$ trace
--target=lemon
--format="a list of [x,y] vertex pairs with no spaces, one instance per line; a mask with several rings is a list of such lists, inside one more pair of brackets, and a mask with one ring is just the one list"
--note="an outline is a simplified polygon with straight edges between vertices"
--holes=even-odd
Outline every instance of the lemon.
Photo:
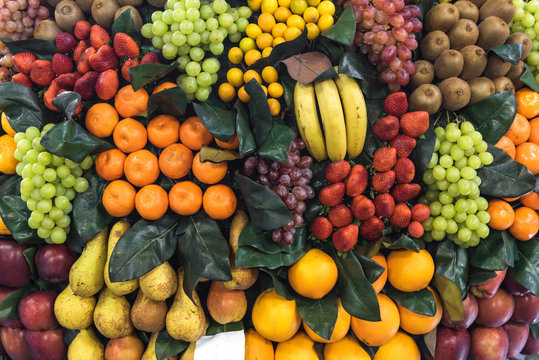
[[309,7],[304,11],[303,16],[303,17],[306,23],[316,23],[318,20],[320,15],[318,11],[315,7]]
[[252,50],[256,48],[256,44],[254,39],[248,37],[242,39],[239,44],[240,49],[245,53],[250,50]]
[[228,58],[232,64],[239,64],[242,62],[243,58],[243,54],[242,50],[238,47],[233,47],[229,50],[228,54]]
[[312,40],[316,39],[319,35],[320,33],[320,29],[317,24],[311,23],[309,23],[306,25],[307,29],[307,38],[308,40]]
[[273,14],[275,11],[279,6],[279,5],[277,0],[262,0],[261,7],[261,9],[262,13],[266,13]]
[[292,0],[290,7],[292,13],[299,15],[302,15],[305,10],[307,9],[308,5],[307,1],[305,0]]
[[317,7],[318,10],[320,14],[320,16],[325,15],[334,15],[335,11],[335,7],[333,3],[331,1],[325,0],[321,2],[320,3]]
[[259,11],[261,7],[261,0],[247,0],[247,3],[249,7],[252,11]]
[[333,26],[334,22],[333,16],[331,15],[322,15],[319,19],[317,24],[321,32],[325,31],[328,29]]

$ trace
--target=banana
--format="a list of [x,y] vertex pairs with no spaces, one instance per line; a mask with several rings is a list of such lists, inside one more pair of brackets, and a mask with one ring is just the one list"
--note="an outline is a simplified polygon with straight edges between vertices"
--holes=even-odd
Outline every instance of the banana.
[[294,92],[294,103],[296,119],[300,134],[309,152],[314,159],[318,161],[326,160],[327,154],[324,138],[317,114],[317,108],[313,84],[304,85],[298,82],[297,83]]
[[344,115],[338,90],[335,82],[331,79],[315,82],[314,87],[321,117],[325,136],[327,150],[329,159],[333,162],[339,161],[345,158],[347,150],[346,128]]
[[350,159],[354,159],[359,156],[363,149],[366,137],[367,121],[367,112],[366,105],[363,94],[356,80],[345,74],[340,74],[335,78],[335,82],[338,88],[344,111],[346,122],[347,144],[348,155]]

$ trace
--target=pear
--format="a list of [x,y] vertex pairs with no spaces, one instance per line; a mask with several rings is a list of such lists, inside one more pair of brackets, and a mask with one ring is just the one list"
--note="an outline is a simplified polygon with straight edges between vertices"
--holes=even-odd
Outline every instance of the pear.
[[129,223],[124,221],[120,221],[114,225],[111,229],[109,236],[108,243],[107,258],[104,269],[104,278],[106,286],[115,294],[119,296],[125,295],[130,293],[137,289],[139,285],[138,279],[120,282],[111,282],[109,275],[109,265],[111,256],[114,249],[116,245],[119,240],[130,227]]
[[98,331],[104,336],[110,339],[123,337],[129,335],[134,329],[130,317],[130,305],[124,296],[117,296],[106,287],[101,293],[94,311],[94,323]]
[[89,328],[93,322],[93,314],[96,303],[95,297],[81,297],[74,294],[69,284],[56,298],[54,306],[54,311],[56,318],[61,326],[68,329],[79,330]]
[[184,352],[180,358],[180,360],[194,360],[194,354],[196,346],[196,342],[191,342],[188,347]]
[[[150,340],[146,349],[141,359],[142,360],[157,360],[155,352],[155,348],[157,337],[159,333],[155,332],[151,334]],[[167,360],[177,360],[178,358],[177,356],[173,356],[166,359]]]
[[131,319],[135,328],[142,331],[151,332],[159,332],[164,328],[166,315],[168,307],[165,301],[155,301],[148,298],[140,289],[131,310]]
[[166,328],[170,336],[177,340],[181,340],[189,342],[195,342],[204,335],[208,325],[197,291],[193,290],[192,296],[193,302],[183,290],[183,279],[184,277],[183,270],[178,270],[178,286],[175,298],[173,304],[169,310],[166,317]]
[[70,344],[67,352],[67,356],[68,360],[104,360],[104,347],[92,329],[82,329]]
[[212,318],[217,322],[221,324],[228,324],[228,323],[241,321],[247,310],[247,300],[243,290],[229,290],[224,287],[222,282],[217,281],[213,281],[208,292],[207,305],[208,310]]
[[90,297],[98,293],[104,285],[104,270],[107,252],[107,239],[108,227],[105,227],[102,231],[89,241],[80,256],[70,269],[69,278],[69,284],[74,294],[83,297]]
[[163,301],[175,294],[178,284],[178,280],[175,272],[171,265],[167,262],[165,262],[158,266],[146,274],[139,278],[139,283],[141,289],[147,297],[155,301]]

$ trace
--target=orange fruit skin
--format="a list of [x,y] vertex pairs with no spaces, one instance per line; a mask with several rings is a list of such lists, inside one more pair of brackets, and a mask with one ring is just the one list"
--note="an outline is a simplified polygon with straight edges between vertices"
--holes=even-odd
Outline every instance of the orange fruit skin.
[[342,339],[336,342],[328,344],[324,346],[324,360],[371,360],[371,358],[365,350],[361,346],[355,338],[351,335],[347,335]]
[[92,134],[100,138],[106,138],[112,135],[115,128],[119,121],[119,115],[113,106],[107,103],[97,103],[89,108],[85,117],[85,125],[87,130]]
[[272,342],[266,339],[256,332],[255,328],[252,328],[245,332],[245,360],[274,360],[274,350]]
[[96,170],[99,176],[105,180],[110,181],[116,180],[121,178],[124,174],[124,163],[127,156],[122,152],[118,149],[112,149],[103,152],[98,155],[96,159],[95,164]]
[[441,319],[443,309],[438,294],[430,287],[426,287],[433,295],[435,300],[436,308],[434,316],[428,316],[415,313],[397,303],[399,311],[401,328],[411,334],[418,335],[426,334],[435,328],[439,323]]
[[524,142],[516,147],[516,151],[515,160],[520,163],[524,165],[535,175],[539,174],[539,145],[531,142]]
[[539,93],[533,91],[528,88],[522,88],[516,92],[517,106],[517,112],[521,114],[527,118],[527,119],[531,119],[539,115]]
[[223,220],[228,218],[234,214],[237,206],[237,199],[232,189],[226,185],[220,184],[209,186],[203,196],[203,207],[205,212],[212,218],[216,220]]
[[539,117],[535,117],[537,118],[532,119],[529,121],[530,129],[530,136],[528,140],[529,141],[534,143],[539,144]]
[[378,263],[380,265],[384,267],[385,269],[384,271],[376,281],[372,284],[374,289],[377,294],[382,290],[385,285],[387,281],[388,272],[387,269],[388,268],[386,258],[380,253],[375,254],[371,259]]
[[118,90],[114,98],[114,105],[117,111],[121,117],[126,118],[133,117],[141,114],[147,110],[147,104],[149,96],[145,89],[143,87],[135,92],[131,85],[126,85]]
[[159,148],[164,148],[169,145],[175,143],[179,140],[179,134],[180,124],[178,120],[172,116],[168,115],[158,115],[149,122],[147,128],[148,138],[149,142]]
[[[402,331],[398,331],[394,337],[387,343],[379,348],[376,353],[373,360],[394,360],[398,359],[415,360],[421,360],[421,355],[419,349],[414,339]],[[405,359],[403,357],[405,353]]]
[[173,143],[175,144],[168,145],[161,153],[159,157],[159,168],[164,175],[173,179],[178,179],[187,175],[191,169],[193,161],[193,155],[191,150],[182,144],[178,143]]
[[199,117],[193,116],[188,118],[181,124],[180,131],[180,141],[186,146],[192,150],[200,150],[203,145],[209,145],[213,139],[213,135],[207,130],[201,121]]
[[175,184],[169,192],[169,203],[171,210],[182,216],[192,215],[198,212],[202,205],[202,201],[203,193],[199,186],[190,181],[184,181]]
[[509,229],[509,231],[517,240],[526,241],[530,240],[536,235],[539,230],[539,216],[536,211],[527,207],[523,206],[515,210],[515,219],[512,225]]
[[6,115],[4,112],[2,112],[0,117],[1,121],[1,126],[2,128],[8,135],[13,136],[16,134],[16,131],[12,129],[11,125],[10,125]]
[[380,308],[380,315],[381,321],[368,321],[352,317],[351,322],[351,326],[352,330],[358,339],[369,346],[380,346],[390,341],[397,332],[400,324],[400,317],[398,309],[394,302],[387,296],[383,294],[379,294],[377,295]]
[[538,209],[539,211],[539,194],[538,194],[534,191],[533,191],[528,194],[523,196],[520,198],[520,202],[525,206],[537,211]]
[[525,142],[529,139],[530,133],[530,125],[526,117],[518,113],[517,113],[513,122],[507,133],[505,135],[517,146]]
[[2,135],[0,138],[0,172],[10,175],[16,174],[16,167],[19,162],[14,156],[14,153],[17,148],[17,144],[15,142],[13,137],[9,135]]
[[152,93],[152,95],[164,90],[171,88],[177,87],[178,85],[172,82],[164,82],[156,86]]
[[223,149],[234,150],[238,148],[239,146],[239,139],[236,132],[228,142],[224,142],[216,138],[215,139],[216,145]]
[[351,321],[351,315],[347,313],[342,304],[341,299],[338,299],[338,310],[337,319],[334,328],[333,332],[329,340],[323,338],[317,334],[303,321],[303,326],[306,332],[313,341],[320,343],[334,343],[340,340],[345,337],[349,330]]
[[142,187],[154,183],[157,179],[160,173],[159,169],[158,160],[154,154],[147,150],[143,149],[144,150],[139,150],[128,155],[124,163],[124,172],[128,181],[135,186]]
[[489,206],[486,211],[490,214],[491,219],[488,224],[488,226],[496,230],[502,231],[509,228],[513,224],[515,217],[515,213],[513,209],[510,204],[503,200],[498,199],[494,199],[489,202]]
[[119,122],[114,130],[113,135],[114,144],[122,151],[125,153],[129,153],[143,149],[146,145],[148,136],[147,131],[143,124],[136,120],[131,118],[125,118]]
[[135,208],[135,200],[136,192],[133,186],[129,183],[123,180],[115,180],[108,184],[103,193],[102,198],[102,202],[105,209],[109,214],[115,217],[123,217],[129,215]]
[[294,337],[286,341],[279,343],[276,348],[275,355],[275,360],[320,360],[314,348],[314,341],[307,336],[303,331],[299,331]]
[[227,162],[225,161],[218,163],[213,163],[209,161],[204,162],[200,162],[200,152],[194,156],[192,164],[192,171],[194,175],[197,179],[203,183],[208,184],[215,184],[222,180],[226,175],[228,167]]
[[426,287],[430,282],[434,274],[434,262],[431,255],[425,250],[421,250],[417,253],[411,250],[405,249],[400,250],[392,250],[387,258],[388,270],[388,281],[396,288],[401,291],[410,292],[418,291]]
[[326,253],[319,249],[311,249],[293,265],[288,269],[288,280],[293,289],[301,295],[313,299],[321,299],[333,289],[337,281],[338,275],[338,269],[333,259]]
[[168,194],[160,185],[151,184],[143,187],[138,191],[135,197],[135,206],[137,211],[141,216],[143,218],[147,220],[156,220],[162,217],[166,212],[168,208]]
[[515,157],[516,150],[515,145],[507,136],[502,136],[499,141],[495,145],[496,147],[501,149],[505,151],[513,160]]

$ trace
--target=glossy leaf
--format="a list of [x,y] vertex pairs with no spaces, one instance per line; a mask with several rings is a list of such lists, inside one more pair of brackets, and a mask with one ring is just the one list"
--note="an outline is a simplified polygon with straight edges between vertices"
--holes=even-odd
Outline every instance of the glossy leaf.
[[155,355],[158,360],[164,360],[168,358],[179,354],[185,350],[189,346],[188,342],[183,341],[172,338],[165,328],[158,334],[155,345]]
[[[374,136],[372,129],[373,125],[378,119],[382,117],[383,111],[383,100],[366,100],[368,121],[367,124],[367,133],[366,137],[363,151],[359,158],[354,161],[366,165],[365,162],[372,164],[372,159],[375,151],[380,147],[384,146],[384,143]],[[358,161],[362,158],[366,159],[363,161]]]
[[161,79],[173,71],[177,68],[177,64],[178,63],[174,62],[168,65],[162,64],[149,64],[151,63],[142,64],[129,68],[128,71],[131,80],[131,84],[134,90],[137,91],[141,88],[149,84]]
[[81,100],[80,94],[70,91],[66,91],[56,96],[56,97],[52,102],[54,106],[55,106],[66,115],[67,120],[71,120]]
[[18,309],[18,304],[22,297],[28,292],[36,290],[37,288],[34,283],[30,282],[30,283],[23,287],[12,292],[5,297],[0,303],[0,318],[8,320],[19,320]]
[[281,122],[277,120],[274,120],[270,132],[262,145],[257,151],[259,155],[267,159],[279,162],[286,162],[288,157],[288,152],[294,137],[294,133],[292,129]]
[[2,194],[2,196],[9,195],[14,195],[19,196],[20,194],[20,183],[22,179],[22,178],[18,176],[14,176],[5,174],[1,174],[0,176],[2,176],[5,180],[1,182],[0,189],[0,194]]
[[339,18],[335,24],[327,30],[321,33],[321,35],[334,41],[341,43],[341,44],[351,46],[354,40],[356,29],[356,20],[354,14],[353,7],[349,6],[344,9],[344,10]]
[[402,235],[395,241],[389,244],[386,248],[391,249],[408,249],[417,252],[425,248],[425,242],[421,239],[412,238],[404,234],[400,234]]
[[224,324],[220,324],[216,322],[212,321],[212,322],[209,326],[206,332],[206,336],[210,336],[225,332],[238,331],[243,330],[244,328],[242,321]]
[[460,247],[453,242],[447,239],[438,244],[435,255],[436,273],[448,279],[456,284],[461,293],[461,298],[466,294],[468,275],[468,254],[467,250]]
[[509,62],[514,65],[518,64],[521,58],[522,52],[522,44],[504,44],[490,49],[489,52],[492,52],[499,56],[502,59]]
[[539,85],[535,79],[535,77],[530,67],[530,65],[526,64],[525,65],[525,69],[523,73],[520,78],[521,81],[525,84],[531,89],[537,92],[539,92]]
[[240,155],[244,156],[251,153],[255,151],[256,145],[253,134],[252,134],[249,121],[249,115],[245,105],[239,99],[235,102],[234,107],[237,111],[236,118],[236,133],[238,137],[239,143],[239,151]]
[[0,38],[0,39],[8,48],[12,54],[15,54],[23,52],[32,52],[39,59],[48,60],[52,60],[53,56],[57,51],[55,41],[49,40],[33,39],[19,40],[15,41],[9,38]]
[[28,220],[31,213],[27,208],[26,203],[17,195],[5,195],[0,201],[0,215],[5,225],[12,234],[13,238],[18,242],[22,244],[39,244],[42,240],[38,238],[36,230],[32,230],[28,225]]
[[284,94],[283,97],[285,102],[291,113],[294,113],[294,93],[296,82],[291,78],[287,76],[280,76],[279,79],[284,90]]
[[459,321],[463,319],[464,313],[464,309],[462,301],[462,294],[463,294],[455,282],[443,276],[438,273],[435,273],[433,278],[434,286],[440,296],[443,306],[449,313],[451,319],[455,321]]
[[361,265],[366,276],[370,283],[374,283],[383,273],[385,271],[385,267],[377,263],[377,262],[366,256],[356,252],[355,255],[361,264]]
[[202,145],[200,152],[200,162],[204,162],[208,161],[213,163],[217,163],[225,161],[230,161],[238,159],[241,159],[241,155],[234,151],[230,150],[226,150],[218,148],[213,148],[208,146]]
[[24,85],[13,82],[8,82],[0,84],[0,108],[5,113],[11,127],[18,132],[24,132],[29,126],[34,126],[41,129],[44,120],[40,102],[33,90]]
[[252,79],[245,85],[245,89],[251,98],[248,105],[250,117],[251,126],[255,141],[258,146],[262,146],[264,143],[272,128],[273,122],[268,103],[266,94],[260,85],[255,79]]
[[185,92],[181,86],[175,86],[177,87],[168,88],[150,96],[148,100],[148,117],[151,118],[158,112],[176,117],[184,116],[188,101]]
[[434,124],[432,120],[430,125],[423,137],[416,138],[417,145],[412,152],[410,158],[413,162],[416,170],[415,177],[418,183],[422,183],[422,177],[424,173],[427,169],[433,154],[436,141],[436,134],[434,130]]
[[345,54],[344,47],[337,43],[323,36],[319,36],[316,42],[315,48],[327,55],[331,60],[332,64],[338,64],[341,59]]
[[295,55],[294,55],[282,62],[287,66],[288,73],[290,77],[304,85],[311,83],[328,70],[332,70],[335,75],[330,59],[323,53],[316,51]]
[[347,52],[339,59],[339,74],[346,74],[359,80],[362,91],[367,99],[384,99],[389,93],[387,86],[381,84],[378,80],[378,73],[373,65],[370,64],[365,56],[359,56],[355,53]]
[[193,103],[194,110],[208,131],[217,138],[222,141],[229,141],[235,131],[235,115],[232,111],[226,110],[224,104],[218,100],[210,97],[208,101],[201,103]]
[[527,241],[518,241],[518,254],[519,258],[516,262],[514,268],[508,270],[517,281],[536,295],[539,296],[539,239],[536,237]]
[[514,245],[515,239],[507,235],[503,236],[503,232],[491,229],[488,237],[481,240],[477,246],[471,251],[470,264],[483,270],[497,271],[506,269],[510,264],[514,264],[515,256]]
[[29,266],[31,275],[33,279],[40,276],[37,273],[37,271],[35,261],[35,256],[37,251],[37,247],[29,247],[22,251],[24,257]]
[[128,8],[122,12],[114,22],[112,25],[112,32],[111,37],[113,38],[115,34],[119,32],[124,33],[132,37],[135,42],[140,43],[141,37],[140,31],[137,28],[133,20],[131,8]]
[[402,306],[415,313],[433,317],[436,311],[436,306],[433,293],[426,288],[415,292],[405,292],[395,289],[391,284],[387,283],[382,291],[384,293],[393,300]]
[[470,287],[472,285],[478,285],[483,283],[497,276],[496,271],[484,270],[472,267],[470,267],[469,283]]
[[249,66],[249,69],[256,69],[260,70],[267,66],[277,67],[278,64],[285,59],[286,59],[293,55],[301,53],[305,46],[307,42],[307,28],[298,37],[290,41],[282,42],[284,43],[279,44],[273,48],[269,56],[262,58],[258,60],[253,64]]

